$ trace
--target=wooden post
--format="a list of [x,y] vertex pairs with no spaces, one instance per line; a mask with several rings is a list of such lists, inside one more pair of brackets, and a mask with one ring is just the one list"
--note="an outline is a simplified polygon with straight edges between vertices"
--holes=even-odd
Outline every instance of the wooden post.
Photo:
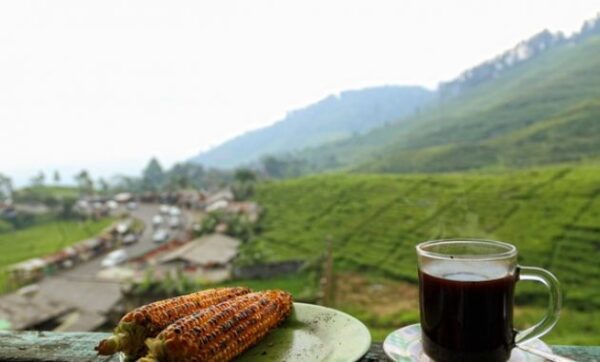
[[333,285],[334,281],[333,268],[333,244],[332,237],[328,236],[325,241],[326,245],[326,255],[324,263],[323,277],[322,279],[323,283],[322,287],[323,293],[323,298],[322,305],[327,306],[331,306],[333,299]]

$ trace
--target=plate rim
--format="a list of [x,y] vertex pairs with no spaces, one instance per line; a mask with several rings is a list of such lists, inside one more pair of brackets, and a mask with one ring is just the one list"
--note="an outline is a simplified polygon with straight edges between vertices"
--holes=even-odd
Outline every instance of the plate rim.
[[367,326],[361,321],[357,318],[341,310],[325,306],[314,304],[298,302],[293,302],[295,308],[297,304],[304,308],[311,308],[317,310],[324,310],[331,313],[336,314],[343,316],[347,318],[357,325],[359,325],[365,333],[364,346],[360,350],[360,355],[358,355],[354,361],[360,360],[369,350],[372,344],[372,336]]

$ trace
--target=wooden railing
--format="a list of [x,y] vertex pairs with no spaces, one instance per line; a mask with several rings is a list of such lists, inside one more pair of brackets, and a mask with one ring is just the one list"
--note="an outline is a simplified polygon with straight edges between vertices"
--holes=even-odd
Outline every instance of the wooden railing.
[[[107,333],[66,333],[44,332],[0,332],[0,361],[25,362],[118,362],[118,357],[100,357],[95,354],[93,348],[99,340],[106,337]],[[552,350],[556,353],[580,362],[600,362],[600,346],[553,346]],[[374,343],[368,353],[362,358],[361,362],[388,361],[382,349],[381,344]]]

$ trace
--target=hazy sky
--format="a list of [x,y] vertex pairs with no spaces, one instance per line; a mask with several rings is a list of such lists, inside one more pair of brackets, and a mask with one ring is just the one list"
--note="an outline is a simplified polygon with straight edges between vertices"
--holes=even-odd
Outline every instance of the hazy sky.
[[434,88],[439,81],[452,79],[465,69],[497,54],[545,28],[571,33],[600,10],[600,0],[405,1],[342,0],[336,1],[109,1],[0,1],[0,171],[11,175],[21,184],[39,170],[50,171],[58,167],[67,179],[84,166],[95,176],[106,176],[118,172],[137,173],[153,154],[167,166],[190,157],[233,136],[278,120],[289,110],[300,107],[341,90],[386,84],[418,84]]

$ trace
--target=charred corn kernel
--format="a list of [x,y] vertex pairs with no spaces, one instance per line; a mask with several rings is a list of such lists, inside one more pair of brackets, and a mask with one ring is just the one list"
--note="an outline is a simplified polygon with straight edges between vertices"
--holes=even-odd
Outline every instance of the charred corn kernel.
[[247,294],[200,311],[192,315],[184,317],[172,324],[164,330],[155,338],[151,338],[146,341],[149,351],[147,356],[139,360],[139,362],[222,362],[231,360],[257,343],[267,334],[281,323],[291,313],[292,305],[292,299],[290,294],[283,291],[274,290],[270,291]]
[[136,359],[144,355],[147,351],[144,342],[146,338],[155,336],[170,324],[182,317],[241,295],[249,293],[249,288],[227,288],[211,289],[155,302],[138,308],[126,314],[115,328],[113,336],[101,341],[95,349],[102,355],[109,355],[121,351],[125,353],[129,359]]

